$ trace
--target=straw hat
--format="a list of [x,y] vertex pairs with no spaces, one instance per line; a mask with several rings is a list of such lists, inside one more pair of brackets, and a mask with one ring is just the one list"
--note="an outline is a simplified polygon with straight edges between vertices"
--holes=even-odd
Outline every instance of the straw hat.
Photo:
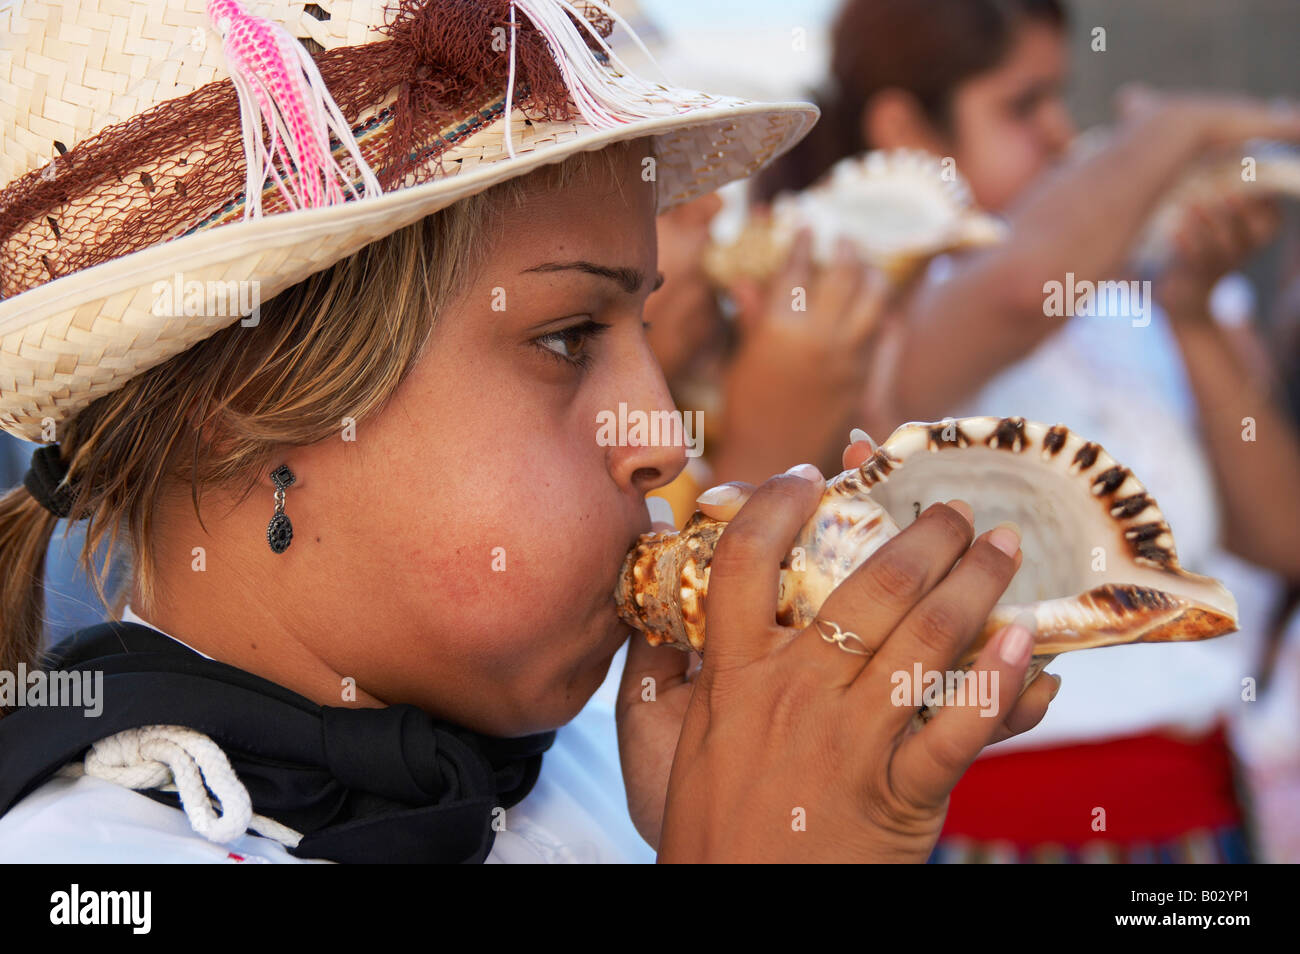
[[761,104],[670,87],[630,75],[603,40],[619,17],[602,3],[550,0],[393,0],[388,9],[381,0],[52,0],[20,0],[0,12],[0,182],[0,428],[31,441],[92,401],[248,314],[237,300],[210,313],[185,314],[178,301],[160,308],[160,288],[182,280],[209,289],[254,282],[262,301],[397,229],[506,179],[621,140],[653,136],[660,210],[753,173],[795,143],[816,119],[816,108],[804,103]]

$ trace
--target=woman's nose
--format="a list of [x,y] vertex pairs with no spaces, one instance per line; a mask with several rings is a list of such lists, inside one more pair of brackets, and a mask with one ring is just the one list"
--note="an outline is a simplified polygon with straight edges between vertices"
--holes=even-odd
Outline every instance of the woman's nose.
[[1044,122],[1044,130],[1043,135],[1048,148],[1054,157],[1063,153],[1077,135],[1077,128],[1069,111],[1063,102],[1057,102],[1050,108]]
[[643,352],[648,359],[643,370],[644,377],[640,387],[624,388],[621,400],[613,407],[602,410],[598,415],[598,441],[607,447],[607,459],[610,473],[621,488],[641,495],[669,483],[684,469],[688,455],[697,456],[703,452],[702,412],[679,412],[657,365],[646,346]]
[[672,407],[636,408],[623,404],[609,415],[614,441],[609,451],[610,473],[621,488],[631,490],[642,496],[652,490],[668,484],[683,470],[692,447],[699,444],[702,435],[695,433],[693,414],[682,414]]

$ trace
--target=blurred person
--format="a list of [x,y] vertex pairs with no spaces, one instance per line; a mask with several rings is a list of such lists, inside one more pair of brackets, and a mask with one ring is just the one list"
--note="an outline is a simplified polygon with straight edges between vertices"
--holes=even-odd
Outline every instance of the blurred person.
[[666,486],[653,490],[650,496],[664,499],[672,511],[671,522],[679,526],[693,513],[699,495],[714,484],[713,472],[704,455],[712,455],[716,448],[720,404],[719,387],[723,364],[734,344],[733,326],[723,314],[720,300],[701,267],[702,254],[710,239],[710,225],[724,204],[716,192],[662,213],[657,220],[657,245],[663,282],[656,294],[646,301],[645,314],[647,341],[657,357],[677,408],[689,413],[699,412],[702,428],[698,436],[703,454],[688,457],[682,471]]
[[[1260,846],[1264,862],[1300,863],[1300,740],[1294,728],[1300,724],[1300,582],[1292,581],[1273,619],[1260,676],[1261,705],[1249,709],[1233,727],[1233,744],[1240,754],[1252,797],[1252,807],[1269,839]],[[1270,360],[1255,373],[1286,390],[1292,419],[1300,418],[1300,214],[1292,208],[1287,216],[1281,261],[1281,291],[1275,302],[1264,350]]]
[[[1239,345],[1250,338],[1238,299],[1235,328],[1227,332],[1212,311],[1227,312],[1219,280],[1271,237],[1277,213],[1267,203],[1231,201],[1189,209],[1171,263],[1155,278],[1149,318],[1095,312],[1064,321],[1047,318],[1044,283],[1072,274],[1088,281],[1121,276],[1128,251],[1161,194],[1183,168],[1208,151],[1258,137],[1298,138],[1298,114],[1224,96],[1163,97],[1137,90],[1123,98],[1119,130],[1108,145],[1080,161],[1065,162],[1075,130],[1063,100],[1067,61],[1064,5],[1052,0],[848,0],[838,15],[823,120],[808,139],[759,178],[756,198],[808,186],[838,159],[872,149],[913,148],[953,158],[983,208],[1006,215],[1013,237],[998,249],[940,260],[887,334],[891,379],[864,408],[869,428],[884,433],[905,420],[988,414],[1063,423],[1105,447],[1150,487],[1175,532],[1183,566],[1224,580],[1240,602],[1242,633],[1202,644],[1116,647],[1104,653],[1073,653],[1057,665],[1071,689],[1035,733],[983,756],[957,789],[936,859],[1077,860],[1242,860],[1249,854],[1222,717],[1241,706],[1242,680],[1253,675],[1264,620],[1277,589],[1275,579],[1229,554],[1228,550],[1288,577],[1300,576],[1293,535],[1300,518],[1295,476],[1300,470],[1293,426],[1254,380]],[[1261,438],[1242,441],[1247,417]]]
[[[701,491],[729,481],[757,482],[796,459],[811,461],[828,474],[840,471],[844,439],[860,418],[859,395],[870,381],[880,321],[905,289],[893,289],[844,242],[834,262],[820,268],[813,265],[808,235],[798,237],[783,267],[767,281],[743,280],[719,290],[702,267],[714,222],[725,205],[718,193],[676,207],[658,217],[658,248],[664,282],[646,306],[647,335],[680,410],[702,412],[701,456],[690,456],[678,477],[652,494],[667,501],[679,526],[692,514]],[[703,64],[681,62],[680,53],[635,0],[621,0],[615,5],[636,24],[656,62],[695,74]],[[625,39],[614,47],[629,63],[650,66],[640,48]],[[792,291],[803,290],[796,307]]]
[[1292,415],[1300,420],[1300,211],[1292,210],[1286,220],[1281,268],[1281,292],[1275,302],[1270,327],[1269,353],[1276,356]]
[[[727,294],[730,316],[701,265],[712,222],[723,203],[713,194],[667,212],[658,218],[658,244],[664,284],[646,306],[647,336],[680,408],[702,411],[704,456],[689,458],[685,469],[671,484],[654,492],[669,502],[679,525],[692,514],[701,491],[729,481],[755,482],[798,459],[812,461],[827,474],[840,471],[844,439],[859,417],[859,395],[866,385],[877,324],[887,306],[887,288],[878,272],[863,262],[849,243],[841,243],[835,263],[817,268],[811,259],[811,236],[805,232],[797,238],[783,268],[767,282],[738,281]],[[791,289],[805,290],[798,308]]]

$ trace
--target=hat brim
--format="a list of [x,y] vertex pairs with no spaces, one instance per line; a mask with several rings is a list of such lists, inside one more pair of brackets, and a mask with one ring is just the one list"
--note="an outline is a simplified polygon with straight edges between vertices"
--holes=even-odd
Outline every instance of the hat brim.
[[185,315],[156,307],[159,284],[180,275],[185,283],[255,283],[261,302],[379,239],[493,185],[584,151],[595,151],[621,141],[653,136],[660,211],[713,191],[728,182],[749,176],[789,149],[816,121],[818,110],[809,103],[766,104],[718,97],[715,105],[599,130],[579,121],[559,123],[513,122],[514,159],[506,155],[503,121],[493,123],[442,155],[446,176],[361,201],[278,214],[198,231],[62,277],[0,302],[0,428],[26,440],[40,440],[45,423],[61,421],[129,380],[246,316],[239,309],[223,308],[221,315]]

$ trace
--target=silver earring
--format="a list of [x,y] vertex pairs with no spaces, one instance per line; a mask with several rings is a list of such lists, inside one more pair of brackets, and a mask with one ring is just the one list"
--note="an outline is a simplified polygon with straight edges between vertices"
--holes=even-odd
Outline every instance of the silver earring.
[[293,534],[292,524],[284,510],[286,489],[296,482],[296,477],[286,465],[281,465],[269,475],[275,487],[275,512],[268,525],[267,537],[270,548],[275,554],[283,553],[290,545]]

